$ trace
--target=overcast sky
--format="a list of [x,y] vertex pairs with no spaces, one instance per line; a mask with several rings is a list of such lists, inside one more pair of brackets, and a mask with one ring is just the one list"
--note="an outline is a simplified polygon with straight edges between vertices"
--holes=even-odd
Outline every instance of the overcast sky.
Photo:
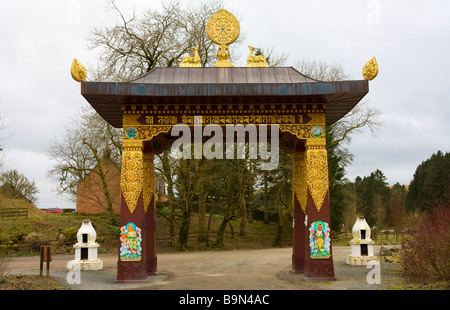
[[[241,51],[234,51],[231,45],[230,52],[240,53],[242,60],[234,65],[245,65],[249,45],[265,48],[272,48],[289,54],[288,66],[301,59],[315,59],[341,65],[354,80],[362,79],[361,70],[365,63],[375,55],[380,69],[377,79],[370,82],[369,94],[364,98],[382,112],[383,127],[374,135],[367,131],[354,137],[348,149],[354,154],[354,161],[347,169],[347,177],[352,180],[357,176],[365,176],[378,169],[382,171],[391,185],[396,183],[409,184],[418,165],[439,150],[446,152],[450,151],[450,121],[450,98],[448,90],[450,82],[450,18],[450,1],[350,0],[269,1],[263,0],[225,0],[223,7],[241,19],[241,32],[246,34]],[[0,0],[0,112],[6,127],[0,134],[6,138],[2,140],[4,169],[15,169],[36,182],[39,190],[39,208],[74,207],[73,203],[59,197],[52,191],[54,184],[45,177],[52,164],[47,157],[50,139],[63,135],[67,122],[78,113],[86,102],[80,94],[80,85],[71,78],[69,70],[74,57],[87,67],[95,64],[96,54],[87,49],[87,37],[93,26],[110,25],[116,22],[117,16],[107,9],[104,0],[72,0],[10,1]],[[162,1],[117,0],[118,6],[127,14],[133,7],[138,11],[148,7],[159,8]],[[185,5],[198,1],[180,1]]]

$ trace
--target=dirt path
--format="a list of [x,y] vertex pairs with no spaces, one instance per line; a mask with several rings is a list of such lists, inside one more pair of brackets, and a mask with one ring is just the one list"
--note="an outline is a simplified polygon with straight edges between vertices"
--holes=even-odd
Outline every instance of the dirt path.
[[[192,252],[164,254],[158,254],[158,276],[148,277],[148,282],[144,284],[114,284],[116,276],[117,255],[98,255],[105,267],[100,271],[81,271],[79,284],[70,284],[71,290],[121,289],[180,290],[296,290],[303,289],[307,290],[324,289],[378,289],[385,288],[390,283],[386,282],[379,285],[371,285],[366,282],[366,275],[371,270],[364,267],[357,267],[345,265],[345,258],[350,252],[350,247],[333,247],[333,252],[337,281],[329,282],[309,282],[304,280],[303,275],[290,273],[292,248],[274,249]],[[39,274],[39,257],[9,258],[7,273]],[[73,258],[73,255],[54,255],[50,268],[50,275],[58,279],[63,285],[68,285],[66,263]],[[382,267],[380,270],[388,272],[392,266]]]

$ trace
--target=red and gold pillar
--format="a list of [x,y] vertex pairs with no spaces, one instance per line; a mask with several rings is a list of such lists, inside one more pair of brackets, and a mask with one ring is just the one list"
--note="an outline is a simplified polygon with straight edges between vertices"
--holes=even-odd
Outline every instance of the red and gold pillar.
[[311,124],[305,125],[300,124],[280,127],[282,131],[288,131],[304,143],[299,143],[292,156],[293,160],[292,171],[293,213],[294,221],[292,267],[292,272],[304,272],[305,279],[316,280],[335,280],[330,231],[329,188],[328,166],[325,134],[324,130],[325,118],[323,114],[311,114]]
[[[305,247],[304,276],[308,280],[335,280],[330,231],[329,188],[328,163],[327,159],[326,142],[322,127],[315,125],[316,134],[314,138],[306,139],[304,161],[305,170],[306,198],[305,231],[306,238]],[[318,138],[319,134],[321,138]]]
[[119,246],[116,283],[146,281],[147,277],[146,244],[146,237],[144,232],[145,220],[145,213],[143,197],[144,177],[143,140],[126,139],[123,144],[121,179],[120,185],[121,193],[120,227]]

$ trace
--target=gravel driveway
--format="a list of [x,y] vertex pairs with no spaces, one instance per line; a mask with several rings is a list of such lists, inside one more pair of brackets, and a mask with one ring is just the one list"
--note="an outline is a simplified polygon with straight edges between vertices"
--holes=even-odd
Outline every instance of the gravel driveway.
[[[290,272],[292,248],[275,248],[271,249],[191,252],[163,254],[158,254],[158,276],[148,277],[148,282],[143,284],[114,284],[116,276],[117,255],[98,255],[105,265],[102,271],[82,271],[75,283],[68,285],[68,271],[66,267],[67,262],[73,259],[73,255],[54,255],[50,268],[50,275],[59,280],[62,284],[67,285],[73,290],[112,290],[123,289],[158,290],[318,290],[322,289],[333,290],[366,290],[389,289],[391,285],[400,279],[395,270],[397,264],[389,263],[382,263],[380,267],[381,284],[369,284],[366,279],[368,273],[372,270],[363,266],[348,266],[345,262],[345,257],[350,254],[350,247],[333,246],[336,281],[326,282],[317,282],[305,281],[302,274],[294,274]],[[7,273],[39,274],[39,257],[9,258]],[[375,247],[376,254],[379,247]],[[70,281],[74,282],[75,277]]]

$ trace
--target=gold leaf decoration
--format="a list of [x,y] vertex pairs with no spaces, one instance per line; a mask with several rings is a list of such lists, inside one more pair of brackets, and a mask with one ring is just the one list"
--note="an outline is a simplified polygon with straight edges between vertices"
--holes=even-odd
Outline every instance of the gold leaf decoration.
[[135,149],[127,150],[126,151],[124,147],[122,158],[122,163],[121,180],[120,185],[122,194],[127,204],[130,213],[133,213],[137,206],[138,199],[141,194],[143,187],[143,178],[144,174],[142,153],[142,149]]
[[[316,127],[315,125],[293,124],[279,124],[279,129],[283,132],[288,132],[295,136],[299,139],[303,139],[316,138],[312,133],[314,128]],[[322,130],[322,134],[316,139],[323,140],[324,140],[325,136],[323,128],[321,128]]]
[[365,80],[372,80],[377,76],[378,72],[378,65],[375,57],[372,58],[372,59],[367,62],[363,68],[362,73]]
[[320,148],[314,147],[312,148],[308,148],[306,152],[306,182],[310,192],[316,208],[318,212],[321,210],[324,200],[329,188],[328,166],[327,159],[327,153],[325,148]]
[[87,72],[84,66],[76,59],[74,59],[72,63],[71,70],[71,74],[73,79],[78,82],[82,82],[86,80],[87,76]]
[[[166,133],[170,131],[173,126],[174,125],[145,125],[141,126],[133,126],[137,131],[137,135],[135,138],[137,139],[149,141],[161,133]],[[130,127],[126,126],[125,122],[124,124],[123,129],[123,139],[127,139],[130,138],[126,135],[127,131]]]
[[198,50],[199,46],[196,47],[192,49],[194,52],[194,56],[187,56],[183,57],[181,63],[180,62],[180,67],[202,67],[200,55],[199,56]]
[[224,9],[222,9],[212,15],[208,20],[206,26],[206,30],[207,34],[212,41],[217,44],[222,45],[228,45],[232,43],[239,37],[240,31],[240,26],[239,22],[235,16],[231,13]]
[[247,59],[247,67],[268,67],[268,65],[266,57],[262,55],[257,55],[253,56],[254,51],[255,53],[256,48],[251,46],[248,46],[250,50],[249,55]]
[[300,207],[304,214],[306,214],[307,194],[307,189],[305,177],[305,169],[304,152],[294,152],[293,155],[293,172],[292,170],[293,175],[292,184],[293,196],[298,200]]
[[215,67],[234,67],[233,63],[227,60],[230,55],[228,45],[232,43],[239,37],[240,31],[240,26],[239,22],[235,16],[231,13],[224,9],[222,9],[212,15],[208,20],[206,26],[206,30],[207,34],[211,40],[215,43],[219,45],[217,54],[217,58],[219,58],[219,61],[215,63]]

